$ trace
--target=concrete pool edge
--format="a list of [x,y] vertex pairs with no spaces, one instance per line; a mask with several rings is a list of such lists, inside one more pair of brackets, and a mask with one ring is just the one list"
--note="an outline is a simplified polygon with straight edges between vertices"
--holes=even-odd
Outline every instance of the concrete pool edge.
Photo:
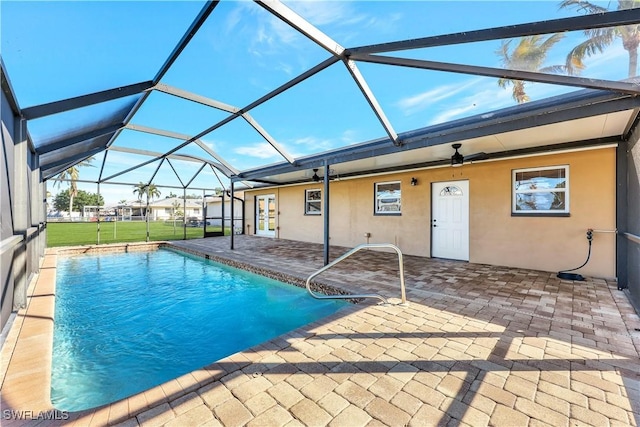
[[[251,364],[251,354],[259,354],[261,350],[283,349],[289,347],[292,342],[315,334],[310,331],[320,324],[360,309],[355,305],[350,305],[329,316],[301,327],[261,344],[251,347],[142,392],[103,406],[76,412],[61,411],[55,408],[50,399],[54,322],[56,274],[58,256],[77,255],[92,253],[124,253],[130,251],[152,250],[166,246],[166,242],[151,242],[138,244],[122,244],[53,248],[48,248],[42,261],[39,274],[33,277],[28,289],[28,300],[26,308],[19,310],[2,349],[2,386],[1,390],[2,424],[8,426],[36,423],[40,425],[110,425],[120,423],[146,412],[150,412],[191,393]],[[226,264],[246,270],[240,263]]]
[[[305,280],[292,274],[288,274],[253,265],[249,263],[230,259],[195,249],[191,248],[173,245],[171,242],[164,242],[158,247],[188,254],[216,262],[263,276],[298,287],[305,288]],[[311,283],[312,290],[327,295],[348,295],[348,292],[334,285],[321,280],[316,280]],[[352,303],[359,303],[363,301],[349,299],[348,301]]]

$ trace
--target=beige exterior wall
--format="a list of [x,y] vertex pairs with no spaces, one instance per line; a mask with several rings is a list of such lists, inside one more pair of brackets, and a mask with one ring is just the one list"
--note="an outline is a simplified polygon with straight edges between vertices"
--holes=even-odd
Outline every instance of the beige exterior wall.
[[[615,147],[575,152],[469,164],[458,168],[444,167],[358,178],[332,181],[330,191],[330,241],[332,245],[351,247],[366,242],[365,233],[371,233],[370,243],[395,243],[405,254],[429,257],[431,245],[431,182],[469,180],[469,262],[533,269],[554,272],[579,266],[586,260],[588,247],[586,236],[587,229],[615,230]],[[515,217],[511,215],[511,180],[513,169],[569,165],[570,217]],[[257,190],[246,192],[246,218],[252,235],[255,229],[255,215],[254,196],[261,194],[275,194],[277,207],[276,238],[322,243],[323,239],[323,216],[304,216],[304,189],[323,188],[315,183],[307,185],[299,185]],[[585,275],[610,278],[615,277],[615,234],[595,232],[590,262],[579,272]],[[402,181],[402,216],[374,216],[374,182]],[[418,178],[418,185],[410,186],[411,177]]]

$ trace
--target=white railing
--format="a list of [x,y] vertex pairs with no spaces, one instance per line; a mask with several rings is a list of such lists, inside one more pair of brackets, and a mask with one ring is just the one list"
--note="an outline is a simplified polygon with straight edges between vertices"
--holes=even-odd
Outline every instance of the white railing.
[[373,298],[379,299],[386,304],[390,303],[383,297],[377,294],[360,294],[338,295],[320,295],[313,292],[310,287],[311,280],[314,278],[360,250],[368,248],[390,248],[396,251],[398,255],[401,293],[401,304],[406,304],[406,298],[404,272],[403,261],[403,256],[401,250],[395,245],[384,243],[374,243],[370,244],[362,244],[354,248],[335,260],[310,275],[306,281],[306,287],[311,296],[317,299],[350,299]]

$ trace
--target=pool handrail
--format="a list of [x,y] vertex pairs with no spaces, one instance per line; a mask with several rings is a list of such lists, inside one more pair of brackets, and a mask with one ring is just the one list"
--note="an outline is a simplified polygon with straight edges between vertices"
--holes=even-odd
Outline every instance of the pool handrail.
[[362,244],[355,247],[330,263],[321,268],[309,276],[306,281],[306,288],[310,295],[317,299],[349,299],[372,298],[377,298],[386,304],[390,304],[385,298],[377,294],[364,294],[334,295],[320,295],[313,292],[310,287],[311,280],[320,274],[357,252],[363,249],[374,248],[390,248],[396,251],[398,255],[401,295],[401,304],[406,304],[405,280],[404,276],[403,255],[400,249],[395,245],[387,243],[368,243],[366,244]]

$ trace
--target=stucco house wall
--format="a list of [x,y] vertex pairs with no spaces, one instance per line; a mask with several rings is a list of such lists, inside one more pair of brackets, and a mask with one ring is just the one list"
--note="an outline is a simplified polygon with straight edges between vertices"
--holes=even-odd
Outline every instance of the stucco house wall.
[[[395,243],[405,254],[431,257],[431,185],[435,182],[469,180],[469,262],[525,268],[554,272],[579,266],[587,258],[588,244],[586,237],[587,228],[612,232],[616,227],[615,179],[616,175],[616,151],[615,146],[581,151],[466,164],[460,168],[443,167],[346,179],[332,180],[330,186],[330,245],[352,247],[367,241],[364,233],[370,233],[369,243]],[[545,167],[569,165],[570,216],[564,217],[521,217],[511,215],[513,169]],[[255,196],[262,194],[275,194],[277,212],[275,237],[319,243],[323,241],[323,215],[304,215],[305,189],[323,189],[322,182],[245,191],[245,211],[249,233],[255,233]],[[585,275],[609,278],[615,277],[615,233],[595,232],[590,262],[579,272]],[[401,181],[402,214],[398,216],[374,216],[374,183],[387,181]],[[410,186],[412,177],[419,181],[416,186]]]

